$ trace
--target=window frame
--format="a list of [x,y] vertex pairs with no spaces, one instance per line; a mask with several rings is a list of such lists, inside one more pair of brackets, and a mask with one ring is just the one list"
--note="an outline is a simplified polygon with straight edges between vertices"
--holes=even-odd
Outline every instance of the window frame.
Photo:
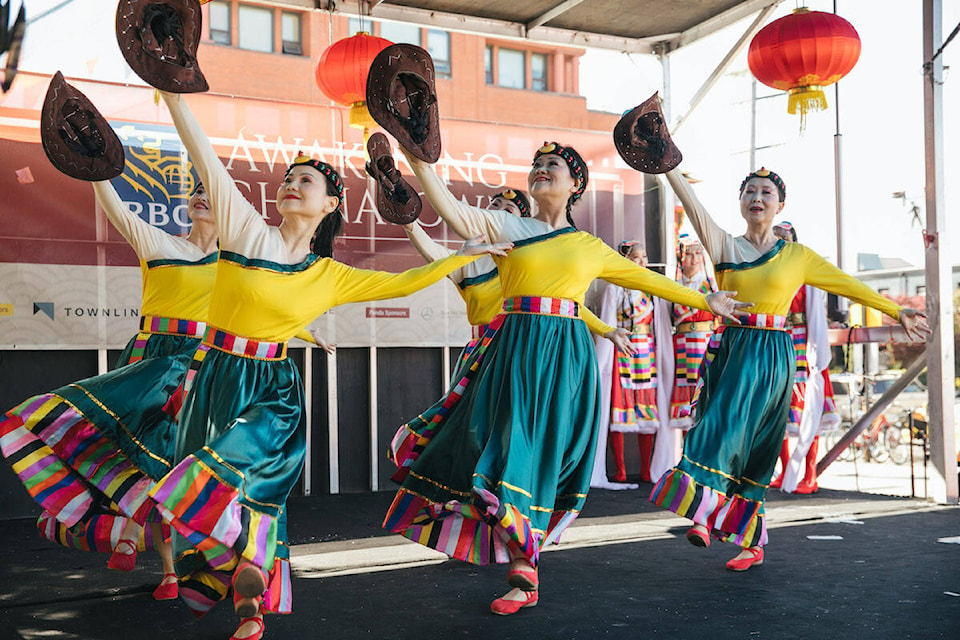
[[[553,53],[528,49],[517,49],[508,45],[504,46],[495,41],[489,41],[485,44],[484,57],[484,69],[485,83],[489,86],[507,89],[511,89],[549,93],[552,85],[550,67]],[[522,88],[500,84],[500,74],[499,53],[502,50],[522,53],[524,57],[524,84]],[[534,56],[540,56],[544,61],[542,88],[536,87],[533,72],[533,62]],[[487,57],[489,56],[489,68]]]
[[[289,11],[280,9],[280,39],[281,43],[280,52],[285,55],[290,55],[303,56],[303,13],[299,12]],[[289,17],[296,18],[297,40],[286,40],[284,37],[284,19]]]
[[[272,7],[240,2],[237,8],[237,48],[247,51],[262,53],[277,53],[275,34],[276,24],[276,10]],[[241,21],[242,14],[245,10],[268,16],[270,21],[269,36],[270,43],[268,49],[262,49],[246,47],[241,44],[242,34],[243,36]]]
[[[209,20],[207,35],[210,41],[222,46],[233,46],[233,7],[234,3],[229,0],[211,0],[207,11],[212,13],[214,6],[222,6],[226,8],[227,12],[227,18],[226,31],[219,29],[214,29],[213,19]],[[217,39],[216,35],[226,35],[226,42]]]

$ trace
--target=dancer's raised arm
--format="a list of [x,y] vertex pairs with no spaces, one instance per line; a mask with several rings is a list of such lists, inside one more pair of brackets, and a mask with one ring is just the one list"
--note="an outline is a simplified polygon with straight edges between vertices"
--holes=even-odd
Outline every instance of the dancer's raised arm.
[[414,156],[401,146],[401,147],[427,198],[439,215],[455,233],[465,239],[485,234],[490,242],[501,241],[504,222],[512,215],[507,212],[483,209],[465,204],[452,194],[432,166]]

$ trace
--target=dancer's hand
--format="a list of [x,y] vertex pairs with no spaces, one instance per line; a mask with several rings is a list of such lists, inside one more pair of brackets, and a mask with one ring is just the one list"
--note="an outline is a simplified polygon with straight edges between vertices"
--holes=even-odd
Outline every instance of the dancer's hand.
[[926,321],[926,314],[911,308],[902,308],[899,313],[899,322],[906,332],[908,337],[920,341],[925,341],[931,331]]
[[754,306],[750,302],[741,302],[734,299],[737,294],[737,291],[718,291],[705,296],[707,304],[715,315],[721,316],[730,320],[739,326],[740,322],[736,314],[741,310]]
[[471,256],[486,254],[501,256],[505,256],[514,246],[512,242],[490,244],[486,242],[486,236],[482,234],[466,241],[456,255]]
[[324,339],[320,334],[318,330],[309,330],[312,336],[317,345],[327,353],[331,355],[335,353],[337,345]]
[[637,351],[630,340],[630,332],[623,328],[618,328],[603,335],[603,337],[609,340],[615,345],[616,349],[622,352],[633,356],[637,355]]

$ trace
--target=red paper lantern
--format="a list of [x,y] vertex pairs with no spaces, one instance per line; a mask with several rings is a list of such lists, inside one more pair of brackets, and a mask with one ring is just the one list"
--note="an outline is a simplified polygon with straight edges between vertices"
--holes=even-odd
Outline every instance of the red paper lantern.
[[365,101],[366,85],[369,69],[376,55],[385,48],[393,43],[388,40],[371,35],[365,32],[359,32],[352,36],[338,41],[323,51],[318,60],[315,73],[318,86],[324,94],[337,103],[351,107],[350,125],[360,128],[369,128],[377,126],[366,109]]
[[802,122],[807,112],[827,108],[823,87],[838,81],[853,69],[860,55],[861,43],[857,32],[848,21],[832,13],[800,9],[769,24],[759,31],[750,43],[748,54],[749,68],[758,81],[773,88],[789,92],[788,112],[794,114],[799,110]]

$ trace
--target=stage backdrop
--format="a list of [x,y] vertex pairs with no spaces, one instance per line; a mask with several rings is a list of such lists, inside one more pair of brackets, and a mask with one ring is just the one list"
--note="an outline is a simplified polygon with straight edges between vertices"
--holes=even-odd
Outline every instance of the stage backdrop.
[[[141,276],[134,253],[97,207],[91,186],[59,173],[48,161],[40,144],[39,115],[50,76],[20,73],[13,89],[0,103],[0,349],[120,349],[137,329]],[[396,271],[423,264],[401,229],[382,220],[375,207],[372,182],[365,175],[362,133],[344,124],[344,110],[326,106],[246,99],[201,93],[185,97],[241,191],[266,219],[278,224],[274,195],[286,168],[299,150],[324,160],[340,170],[345,183],[344,234],[336,243],[335,258],[357,267]],[[625,166],[616,154],[610,133],[509,126],[451,120],[443,120],[443,155],[436,168],[455,194],[470,204],[486,206],[491,195],[505,188],[524,189],[533,152],[547,139],[575,146],[589,163],[591,184],[573,213],[579,228],[595,233],[612,245],[625,238],[643,238],[643,176]],[[113,183],[127,205],[146,221],[176,235],[187,233],[186,201],[197,176],[179,141],[163,102],[155,103],[152,89],[109,83],[71,80],[106,116],[125,145],[127,168]],[[451,282],[444,281],[406,299],[342,306],[313,324],[340,346],[460,346],[470,338],[464,306]],[[425,200],[421,222],[434,238],[455,249],[460,245]],[[400,169],[409,177],[413,174],[399,156]]]

